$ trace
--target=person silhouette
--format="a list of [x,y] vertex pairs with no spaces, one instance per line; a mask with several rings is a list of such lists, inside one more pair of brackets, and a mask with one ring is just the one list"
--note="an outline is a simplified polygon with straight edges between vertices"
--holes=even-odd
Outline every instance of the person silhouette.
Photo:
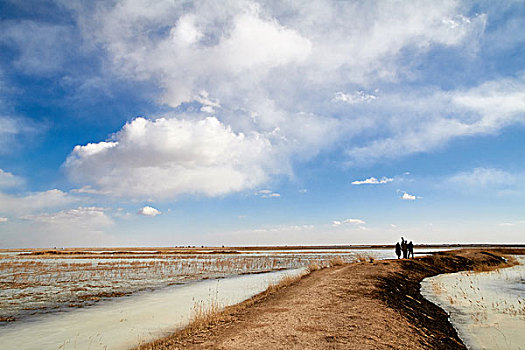
[[411,255],[413,259],[414,258],[414,254],[413,250],[414,246],[412,241],[410,241],[407,245],[408,253],[408,257],[409,259]]
[[399,242],[396,242],[395,248],[395,252],[397,256],[397,259],[400,259],[401,253],[401,246]]
[[402,237],[401,236],[402,241],[401,243],[401,247],[403,255],[403,259],[406,259],[408,254],[407,253],[407,241]]

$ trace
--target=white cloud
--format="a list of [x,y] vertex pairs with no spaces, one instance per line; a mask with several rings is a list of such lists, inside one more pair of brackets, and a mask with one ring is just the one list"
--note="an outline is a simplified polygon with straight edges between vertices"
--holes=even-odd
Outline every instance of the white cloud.
[[406,192],[404,192],[401,198],[402,200],[406,200],[413,201],[417,199],[418,198],[414,195],[409,194]]
[[1,135],[11,135],[19,133],[19,129],[16,122],[13,118],[11,118],[4,116],[0,116],[0,131]]
[[[310,4],[288,3],[257,3],[246,0],[236,0],[224,6],[213,1],[200,1],[187,6],[177,2],[159,1],[155,4],[127,1],[97,7],[95,14],[89,7],[75,6],[85,40],[106,48],[112,67],[127,79],[146,80],[159,83],[162,90],[161,102],[174,107],[184,102],[199,102],[201,113],[213,113],[222,124],[229,125],[234,133],[257,133],[269,141],[285,168],[294,160],[307,160],[345,137],[350,158],[369,159],[425,151],[445,143],[449,138],[466,134],[465,130],[454,134],[456,123],[441,119],[416,121],[427,110],[419,111],[415,117],[399,122],[395,118],[405,114],[407,108],[397,108],[388,98],[382,103],[365,103],[393,114],[389,117],[356,116],[347,110],[370,101],[379,102],[372,93],[367,93],[367,86],[395,82],[413,73],[402,59],[407,51],[422,55],[435,47],[468,47],[471,42],[477,42],[485,24],[486,16],[482,14],[469,18],[462,14],[463,8],[457,1],[427,2],[402,2],[393,7],[390,3],[380,1],[363,3],[319,1]],[[375,134],[379,124],[388,130],[365,145],[352,144],[353,136]],[[405,105],[423,107],[409,98]],[[222,192],[226,193],[232,190],[226,186]],[[217,192],[197,189],[208,194]],[[331,103],[333,99],[347,103]]]
[[[354,145],[346,152],[354,162],[365,162],[376,161],[382,158],[393,158],[411,154],[431,151],[444,146],[453,138],[499,133],[506,126],[525,123],[525,103],[525,75],[512,79],[504,79],[486,82],[477,87],[466,90],[460,90],[445,92],[433,89],[401,94],[385,94],[375,108],[376,116],[371,125],[380,131],[364,145]],[[389,128],[380,127],[387,124]]]
[[4,223],[8,221],[8,218],[4,217],[0,217],[0,223]]
[[108,209],[97,207],[77,207],[79,208],[69,209],[53,213],[44,213],[33,215],[28,215],[21,217],[24,219],[39,223],[55,225],[75,226],[81,228],[91,228],[109,226],[113,224],[113,221],[105,213]]
[[516,225],[514,223],[510,223],[506,222],[507,223],[500,223],[499,226],[506,227],[512,227]]
[[470,171],[461,172],[450,177],[447,181],[450,183],[470,188],[479,187],[489,187],[491,186],[504,187],[513,185],[517,183],[517,179],[515,175],[500,169],[488,168],[481,168],[476,168]]
[[505,79],[490,81],[467,91],[458,93],[453,96],[453,102],[457,105],[471,111],[478,113],[481,117],[473,125],[473,130],[481,132],[491,132],[499,129],[514,122],[525,123],[523,116],[525,113],[525,74],[515,79]]
[[138,211],[139,216],[140,215],[147,216],[151,216],[153,217],[161,214],[161,212],[155,208],[154,208],[150,206],[146,206],[142,208]]
[[43,210],[62,207],[75,202],[78,202],[80,199],[70,195],[67,193],[57,189],[49,190],[48,191],[31,193],[24,195],[11,195],[0,192],[0,212],[11,213],[18,215]]
[[[18,246],[31,247],[68,246],[78,247],[85,246],[106,246],[118,243],[114,238],[104,232],[107,229],[113,227],[114,223],[111,217],[106,214],[109,209],[98,207],[79,207],[62,210],[57,212],[46,212],[21,216],[22,221],[18,222],[16,225],[12,224],[10,228],[11,241]],[[23,236],[19,232],[24,232]]]
[[340,226],[346,224],[358,225],[362,225],[366,224],[366,222],[360,219],[355,219],[349,218],[351,219],[346,219],[341,221],[339,220],[335,220],[332,222],[332,226],[335,227]]
[[371,177],[364,180],[357,180],[352,182],[353,185],[372,184],[385,184],[393,181],[393,178],[383,177],[379,180],[378,179],[374,177]]
[[18,186],[23,183],[23,179],[17,176],[16,176],[9,172],[4,171],[0,168],[0,189],[5,188],[9,188]]
[[47,129],[47,125],[44,123],[39,123],[27,118],[9,116],[7,115],[2,115],[2,104],[1,89],[0,92],[0,155],[5,154],[12,153],[17,150],[30,144],[34,137]]
[[18,21],[3,21],[0,27],[2,34],[0,37],[0,43],[16,48],[18,54],[14,62],[14,66],[21,71],[27,74],[47,75],[55,72],[62,68],[67,59],[71,55],[71,51],[61,50],[60,47],[71,47],[74,43],[74,39],[72,34],[75,30],[71,27],[45,23],[28,20],[22,20]]
[[260,190],[255,193],[256,196],[260,196],[262,198],[277,198],[281,196],[280,194],[267,189],[262,189],[264,190]]
[[362,103],[364,102],[369,103],[373,101],[377,98],[377,96],[370,94],[367,93],[363,91],[358,91],[352,94],[346,94],[342,92],[337,92],[334,97],[332,101],[339,102],[337,101],[344,102],[350,104],[355,104]]
[[200,194],[210,196],[216,196],[255,187],[268,179],[269,175],[280,170],[272,157],[272,147],[267,138],[257,133],[244,134],[234,132],[213,116],[202,120],[166,119],[149,120],[144,118],[138,118],[125,125],[114,137],[114,141],[75,147],[65,163],[65,167],[69,175],[78,183],[87,183],[97,189],[114,196],[148,198],[172,198],[185,193]]
[[84,186],[78,189],[74,189],[70,190],[70,193],[91,194],[109,194],[106,192],[102,192],[104,191],[97,190],[88,185],[86,186]]
[[21,127],[19,123],[16,119],[0,115],[0,154],[4,154],[10,152],[16,137],[22,132]]
[[252,230],[252,233],[282,233],[291,232],[310,231],[316,228],[315,227],[314,225],[303,224],[305,225],[279,225],[266,228],[261,228]]

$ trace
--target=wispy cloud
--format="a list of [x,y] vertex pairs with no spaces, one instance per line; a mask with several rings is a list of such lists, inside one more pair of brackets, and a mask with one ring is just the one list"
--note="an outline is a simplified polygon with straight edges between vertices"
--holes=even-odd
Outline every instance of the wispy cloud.
[[267,189],[262,189],[264,190],[260,190],[255,193],[256,196],[260,196],[262,198],[277,198],[282,196],[280,194]]
[[472,170],[458,173],[450,177],[447,181],[450,183],[463,186],[470,188],[484,188],[493,186],[500,187],[504,187],[513,185],[517,183],[517,176],[501,169],[479,167]]
[[67,206],[73,203],[83,200],[57,189],[47,191],[30,193],[22,195],[13,195],[2,193],[0,191],[0,212],[11,213],[17,215],[22,215],[34,212],[49,210]]
[[9,172],[4,171],[0,168],[0,189],[5,188],[9,188],[16,187],[22,184],[24,181],[23,179],[17,176],[16,176]]
[[308,231],[312,230],[316,227],[313,225],[306,224],[302,225],[279,225],[265,228],[261,228],[252,230],[253,233],[272,233],[287,232]]
[[351,219],[339,220],[335,220],[332,222],[332,226],[335,227],[347,224],[356,225],[362,225],[366,224],[366,222],[360,219],[356,219],[350,218]]
[[370,94],[363,91],[357,91],[354,93],[350,94],[346,94],[342,92],[337,92],[334,97],[333,100],[335,102],[344,102],[350,104],[369,103],[375,100],[377,97],[376,95]]
[[[22,147],[21,140],[29,140],[47,128],[43,125],[38,125],[34,121],[24,118],[1,115],[1,109],[0,111],[0,154],[7,154],[19,149]],[[2,101],[0,99],[0,106]]]
[[65,232],[73,230],[77,233],[85,232],[98,231],[114,224],[113,220],[105,213],[108,209],[97,207],[77,207],[79,208],[67,209],[62,211],[51,213],[41,213],[22,216],[21,219],[27,220],[40,225],[45,225],[44,229],[49,230],[53,230]]

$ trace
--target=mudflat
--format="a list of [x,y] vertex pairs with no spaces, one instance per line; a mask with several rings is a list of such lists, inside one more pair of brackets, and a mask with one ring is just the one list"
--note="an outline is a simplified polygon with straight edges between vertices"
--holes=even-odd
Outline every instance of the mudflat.
[[169,337],[139,347],[139,349],[466,349],[449,321],[445,312],[421,296],[419,283],[423,278],[441,273],[480,268],[484,269],[508,264],[501,257],[501,252],[478,250],[462,250],[442,253],[409,260],[371,260],[318,270],[273,292],[255,297],[242,305],[226,309],[223,313],[200,326],[178,332]]

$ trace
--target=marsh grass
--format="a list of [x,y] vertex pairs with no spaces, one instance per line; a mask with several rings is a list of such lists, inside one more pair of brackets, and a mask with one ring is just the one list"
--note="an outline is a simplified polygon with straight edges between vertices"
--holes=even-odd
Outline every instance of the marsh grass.
[[146,257],[139,259],[136,254],[131,257],[102,254],[92,255],[73,254],[74,258],[66,255],[0,256],[0,287],[6,298],[0,298],[0,322],[10,322],[33,312],[41,313],[58,308],[65,308],[87,306],[106,298],[116,297],[140,291],[205,279],[221,278],[235,275],[268,272],[286,269],[307,268],[311,271],[329,266],[332,255],[306,256],[298,254],[239,255],[230,254],[154,255],[148,253]]

